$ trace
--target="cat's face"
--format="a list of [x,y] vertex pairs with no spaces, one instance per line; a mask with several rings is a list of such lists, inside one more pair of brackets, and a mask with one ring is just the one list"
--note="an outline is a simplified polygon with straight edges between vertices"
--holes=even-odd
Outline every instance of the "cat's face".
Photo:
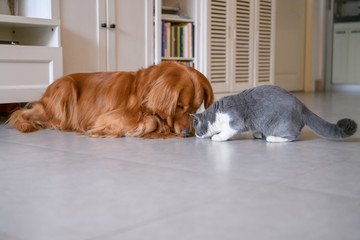
[[193,119],[193,127],[195,131],[195,135],[200,138],[205,138],[210,136],[208,133],[208,122],[203,114],[199,113],[201,114],[190,114],[190,115]]

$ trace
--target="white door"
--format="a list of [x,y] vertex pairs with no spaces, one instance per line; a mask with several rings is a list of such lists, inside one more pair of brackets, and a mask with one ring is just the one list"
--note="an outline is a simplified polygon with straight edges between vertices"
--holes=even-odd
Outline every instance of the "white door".
[[306,0],[277,0],[276,5],[276,25],[275,48],[275,84],[290,91],[298,91],[304,89],[304,64],[305,42],[305,8]]

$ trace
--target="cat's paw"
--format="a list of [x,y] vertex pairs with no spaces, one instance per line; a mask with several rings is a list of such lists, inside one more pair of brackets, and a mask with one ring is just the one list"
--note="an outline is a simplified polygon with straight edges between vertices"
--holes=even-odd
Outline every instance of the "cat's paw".
[[289,139],[275,136],[267,136],[266,139],[267,142],[276,143],[280,143],[287,142],[291,141]]
[[254,138],[257,139],[263,139],[264,137],[264,135],[260,132],[254,132],[253,135]]
[[211,138],[212,141],[227,141],[228,139],[229,138],[225,138],[219,134],[215,134],[217,135],[213,135]]

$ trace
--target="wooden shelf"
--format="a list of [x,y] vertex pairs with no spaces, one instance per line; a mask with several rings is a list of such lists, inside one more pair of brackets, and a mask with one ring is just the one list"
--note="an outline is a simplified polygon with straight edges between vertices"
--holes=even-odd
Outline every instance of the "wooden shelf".
[[190,58],[178,57],[162,57],[161,60],[164,61],[194,61],[194,58]]
[[3,26],[25,27],[29,27],[50,26],[60,26],[60,21],[59,19],[55,19],[35,18],[30,17],[18,16],[6,15],[0,14],[0,25]]
[[194,23],[194,20],[192,19],[187,18],[183,18],[177,15],[166,14],[162,14],[161,19],[161,20],[166,21],[173,22],[190,23]]

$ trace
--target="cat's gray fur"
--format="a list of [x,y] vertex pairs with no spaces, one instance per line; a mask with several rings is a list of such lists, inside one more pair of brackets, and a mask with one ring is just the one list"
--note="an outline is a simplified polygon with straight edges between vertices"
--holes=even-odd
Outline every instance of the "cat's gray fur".
[[270,142],[283,142],[296,140],[299,136],[302,128],[306,125],[310,127],[315,133],[323,137],[333,139],[340,139],[351,136],[356,132],[357,124],[352,119],[341,119],[335,125],[324,120],[312,112],[301,102],[289,92],[277,86],[264,85],[246,90],[234,95],[227,96],[213,103],[208,109],[201,113],[197,114],[191,114],[194,120],[193,125],[197,137],[212,137],[212,140],[219,141],[225,141],[232,137],[232,136],[252,132],[256,138],[264,138]]

